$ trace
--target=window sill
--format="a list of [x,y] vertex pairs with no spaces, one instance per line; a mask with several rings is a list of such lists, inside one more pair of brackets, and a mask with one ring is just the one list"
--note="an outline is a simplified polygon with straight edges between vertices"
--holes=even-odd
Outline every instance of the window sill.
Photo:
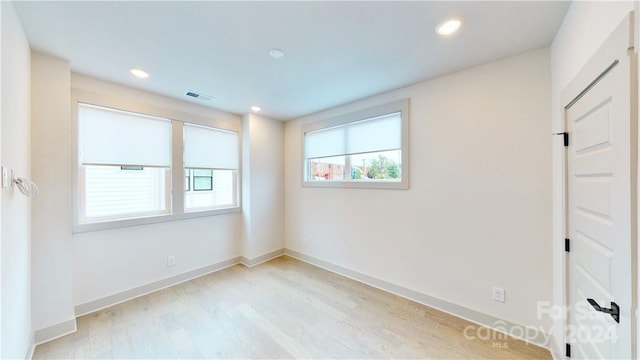
[[321,181],[302,181],[302,187],[334,188],[350,188],[373,189],[394,189],[407,190],[409,187],[407,180],[399,181],[379,181],[375,182],[363,181],[338,181],[325,180]]
[[81,224],[74,224],[73,229],[74,234],[122,228],[126,227],[146,225],[160,223],[205,217],[221,215],[241,212],[241,207],[228,208],[202,211],[196,211],[179,214],[156,215],[152,216],[121,220],[113,220],[93,223]]

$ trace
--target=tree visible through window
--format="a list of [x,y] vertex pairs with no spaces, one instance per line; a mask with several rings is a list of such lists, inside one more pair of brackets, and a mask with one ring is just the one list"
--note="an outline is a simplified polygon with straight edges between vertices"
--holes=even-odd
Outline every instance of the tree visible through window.
[[352,166],[351,179],[356,180],[396,180],[401,179],[401,150],[394,150],[392,151],[380,152],[361,154],[351,156],[351,162]]

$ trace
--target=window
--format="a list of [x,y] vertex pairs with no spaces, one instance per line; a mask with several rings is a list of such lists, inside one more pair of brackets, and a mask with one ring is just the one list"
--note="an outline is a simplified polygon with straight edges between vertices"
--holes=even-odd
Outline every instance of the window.
[[78,101],[77,106],[78,159],[76,208],[77,216],[74,227],[76,232],[199,216],[212,215],[238,209],[239,136],[237,131],[193,124],[178,120],[159,117],[94,105]]
[[191,183],[186,191],[185,202],[185,211],[191,211],[201,209],[212,209],[231,206],[237,198],[234,185],[237,181],[238,158],[237,154],[238,144],[238,138],[237,133],[229,131],[190,124],[185,124],[183,129],[184,133],[184,165]]
[[304,158],[303,175],[303,186],[337,187],[388,188],[408,189],[408,116],[409,100],[406,99],[307,125],[303,127]]
[[171,120],[85,104],[79,104],[78,111],[80,140],[79,145],[80,175],[83,180],[80,209],[80,223],[95,222],[126,217],[136,217],[166,214],[170,212],[169,186],[170,182],[171,150]]

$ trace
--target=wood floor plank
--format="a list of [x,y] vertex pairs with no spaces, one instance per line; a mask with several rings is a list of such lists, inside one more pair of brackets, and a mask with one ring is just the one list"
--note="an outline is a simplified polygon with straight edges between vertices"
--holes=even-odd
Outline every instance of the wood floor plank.
[[548,350],[486,330],[490,340],[465,339],[464,328],[476,325],[442,312],[299,261],[283,256],[252,268],[235,266],[78,318],[78,332],[36,347],[34,359],[123,359],[186,358],[233,359],[285,359],[294,358],[371,359],[401,358],[422,359],[551,359]]

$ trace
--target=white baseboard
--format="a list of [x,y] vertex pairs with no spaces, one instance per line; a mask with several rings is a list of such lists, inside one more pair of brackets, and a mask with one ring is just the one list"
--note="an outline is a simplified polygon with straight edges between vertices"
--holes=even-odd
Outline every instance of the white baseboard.
[[488,328],[506,334],[524,341],[550,350],[550,335],[536,330],[535,333],[531,327],[531,333],[527,333],[527,339],[505,330],[512,329],[524,329],[526,327],[471,309],[440,299],[382,280],[318,259],[290,249],[285,249],[285,255],[349,278],[422,304],[477,324],[483,327]]
[[34,335],[32,335],[29,340],[29,344],[27,349],[25,353],[24,359],[28,359],[31,360],[33,357],[35,349]]
[[[74,309],[76,318],[80,316],[86,315],[153,292],[214,272],[239,264],[249,267],[252,267],[283,255],[285,249],[280,249],[251,259],[240,256],[190,271],[124,291],[82,304],[76,305]],[[57,324],[35,331],[34,336],[36,345],[44,343],[74,332],[76,331],[76,323],[75,318],[61,323]]]
[[202,276],[232,266],[243,263],[241,257],[236,257],[231,259],[213,264],[183,273],[157,281],[111,295],[92,301],[74,306],[76,317],[82,316],[144,295]]
[[72,333],[77,330],[75,318],[44,328],[34,331],[34,340],[35,346],[61,337]]
[[260,256],[256,257],[252,259],[249,259],[243,256],[240,257],[240,262],[244,265],[248,267],[252,267],[284,255],[286,249],[279,249]]

